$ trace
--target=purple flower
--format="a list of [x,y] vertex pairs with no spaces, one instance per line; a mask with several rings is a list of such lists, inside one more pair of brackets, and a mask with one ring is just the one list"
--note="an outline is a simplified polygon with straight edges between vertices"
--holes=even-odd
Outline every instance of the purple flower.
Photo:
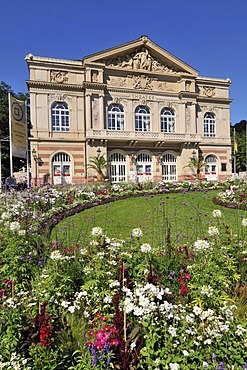
[[218,370],[224,370],[224,363],[222,362],[220,362],[218,366]]

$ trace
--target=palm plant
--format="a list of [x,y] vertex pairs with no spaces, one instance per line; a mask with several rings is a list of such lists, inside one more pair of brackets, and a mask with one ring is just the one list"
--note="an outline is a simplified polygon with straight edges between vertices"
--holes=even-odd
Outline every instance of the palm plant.
[[203,156],[199,155],[200,156],[195,156],[193,155],[190,159],[188,165],[184,167],[188,167],[191,168],[193,172],[196,172],[196,175],[197,179],[200,179],[201,175],[201,171],[205,165],[206,162],[205,161]]
[[93,169],[97,172],[98,177],[101,178],[105,179],[106,177],[106,176],[103,171],[108,168],[109,164],[108,166],[107,160],[103,157],[105,156],[101,155],[99,156],[95,156],[90,158],[89,163],[87,167]]

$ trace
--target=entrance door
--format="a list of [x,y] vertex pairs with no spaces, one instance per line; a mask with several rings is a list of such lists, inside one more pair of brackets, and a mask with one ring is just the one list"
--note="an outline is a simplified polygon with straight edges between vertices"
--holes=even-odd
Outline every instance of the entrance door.
[[208,181],[217,181],[218,179],[218,164],[217,157],[213,155],[210,155],[206,157],[205,162],[206,162],[205,167],[205,177],[207,180]]
[[109,161],[110,165],[109,170],[110,180],[115,183],[117,182],[121,182],[126,181],[126,159],[124,155],[120,153],[114,153],[109,156]]
[[152,180],[152,158],[149,154],[145,153],[141,153],[137,155],[136,164],[136,168],[137,182],[142,182],[150,180]]
[[163,156],[162,165],[162,180],[167,181],[176,181],[177,179],[177,162],[176,158],[173,154],[169,153],[167,153]]
[[72,183],[71,166],[71,161],[70,156],[65,153],[58,153],[53,157],[52,162],[53,183],[55,185],[61,185],[70,184]]

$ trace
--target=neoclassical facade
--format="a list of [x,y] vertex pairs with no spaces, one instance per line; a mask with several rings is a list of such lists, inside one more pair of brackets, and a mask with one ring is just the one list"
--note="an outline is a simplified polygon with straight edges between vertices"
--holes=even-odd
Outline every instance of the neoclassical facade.
[[95,177],[94,171],[87,166],[91,156],[104,155],[109,164],[108,175],[111,182],[154,180],[174,181],[191,180],[195,177],[188,164],[192,156],[203,156],[206,163],[202,171],[202,177],[209,181],[225,179],[231,175],[230,107],[229,88],[231,82],[229,78],[223,79],[199,76],[198,71],[157,45],[145,35],[136,40],[87,56],[80,60],[64,60],[52,58],[40,57],[29,54],[25,57],[31,76],[27,83],[30,94],[32,134],[31,140],[32,163],[32,177],[37,183],[42,181],[47,173],[54,184],[74,183],[78,184],[90,181]]

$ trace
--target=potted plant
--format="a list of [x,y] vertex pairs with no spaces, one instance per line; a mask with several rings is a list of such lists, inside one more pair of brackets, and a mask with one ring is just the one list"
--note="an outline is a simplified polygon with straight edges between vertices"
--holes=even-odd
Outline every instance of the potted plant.
[[103,155],[98,155],[100,156],[95,156],[90,158],[89,163],[87,167],[93,169],[97,172],[97,179],[99,180],[106,179],[106,176],[103,171],[108,168],[108,164],[106,159],[105,159]]
[[[201,171],[205,165],[205,161],[203,157],[204,156],[199,155],[198,157],[194,155],[190,158],[188,165],[183,167],[188,167],[192,169],[192,170],[196,172],[196,178],[199,180],[201,176]],[[193,152],[192,154],[194,154]]]

